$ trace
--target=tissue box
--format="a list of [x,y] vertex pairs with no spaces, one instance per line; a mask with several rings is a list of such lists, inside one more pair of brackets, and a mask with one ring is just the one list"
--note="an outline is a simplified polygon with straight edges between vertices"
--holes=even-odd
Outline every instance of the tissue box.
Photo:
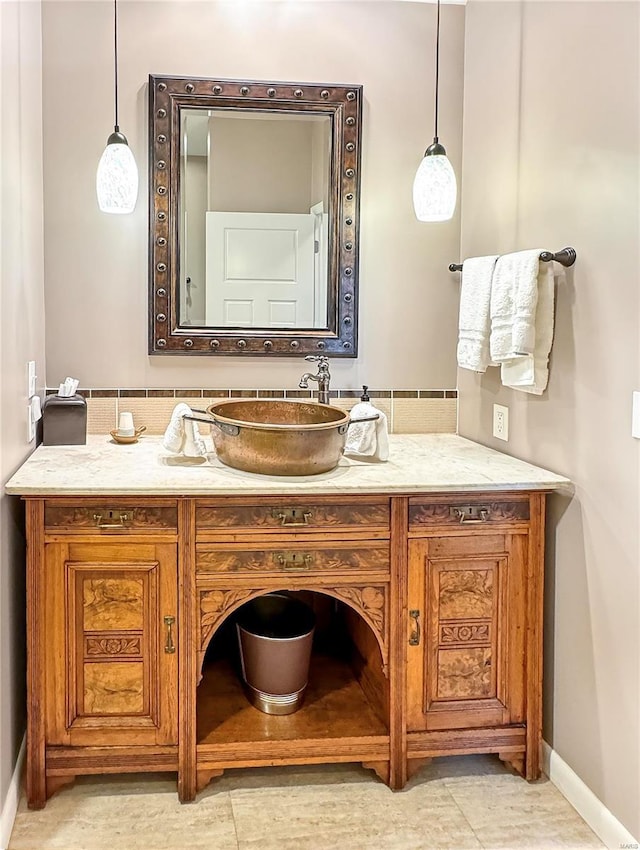
[[86,445],[87,419],[87,409],[86,400],[79,394],[69,397],[61,397],[57,395],[50,395],[45,398],[42,415],[43,423],[43,445]]

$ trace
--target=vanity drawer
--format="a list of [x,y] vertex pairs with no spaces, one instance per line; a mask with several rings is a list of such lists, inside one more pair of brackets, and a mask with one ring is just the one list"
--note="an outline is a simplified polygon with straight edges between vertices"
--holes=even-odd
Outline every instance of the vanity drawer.
[[359,497],[359,499],[338,504],[311,499],[285,498],[275,500],[265,500],[261,502],[213,503],[198,502],[196,508],[196,532],[210,531],[214,532],[231,531],[244,534],[249,533],[316,532],[331,531],[388,532],[390,512],[388,499]]
[[173,532],[177,531],[177,506],[175,502],[169,502],[144,506],[129,502],[114,501],[98,501],[80,504],[76,502],[45,502],[45,530],[49,532],[62,533],[124,533],[133,531],[143,533]]
[[372,572],[389,574],[390,566],[389,542],[373,541],[350,546],[318,546],[317,542],[310,545],[302,543],[273,546],[266,545],[258,549],[246,549],[230,544],[197,544],[196,549],[196,570],[201,578],[203,574],[216,575],[270,573],[333,574],[360,572]]
[[530,519],[528,496],[518,496],[496,497],[491,495],[487,497],[467,496],[454,497],[444,500],[435,498],[411,498],[409,505],[409,530],[414,532],[424,528],[448,526],[465,528],[498,525],[510,525],[527,523]]

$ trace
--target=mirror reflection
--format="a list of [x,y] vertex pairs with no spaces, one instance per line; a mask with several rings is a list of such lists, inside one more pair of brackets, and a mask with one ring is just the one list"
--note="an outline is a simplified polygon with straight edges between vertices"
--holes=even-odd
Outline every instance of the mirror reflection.
[[181,325],[214,328],[325,329],[328,325],[328,274],[331,226],[330,215],[332,116],[319,113],[184,107],[180,108],[179,279],[179,321]]

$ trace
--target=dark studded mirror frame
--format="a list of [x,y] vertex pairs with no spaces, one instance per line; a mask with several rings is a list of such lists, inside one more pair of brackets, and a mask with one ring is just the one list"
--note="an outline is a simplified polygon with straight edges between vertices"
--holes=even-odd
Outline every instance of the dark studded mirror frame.
[[[323,353],[332,357],[357,357],[358,255],[362,87],[297,83],[238,81],[150,75],[149,80],[149,353],[154,354],[199,354],[245,356],[294,356]],[[330,167],[328,317],[327,327],[314,329],[216,328],[179,325],[180,250],[178,241],[180,196],[180,110],[185,107],[206,109],[269,110],[291,113],[307,112],[331,117],[332,150]]]

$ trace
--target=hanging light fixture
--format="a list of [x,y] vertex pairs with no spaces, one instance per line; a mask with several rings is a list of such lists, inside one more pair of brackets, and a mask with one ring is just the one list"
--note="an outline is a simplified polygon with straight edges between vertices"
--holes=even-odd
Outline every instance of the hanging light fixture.
[[134,156],[130,149],[126,138],[120,131],[118,124],[118,41],[117,0],[114,0],[114,86],[115,118],[114,131],[108,138],[106,147],[102,155],[97,169],[96,182],[97,199],[100,210],[107,213],[124,214],[133,212],[136,204],[138,189],[138,172]]
[[433,143],[428,147],[416,173],[413,185],[413,201],[416,217],[421,221],[445,221],[452,217],[455,209],[457,193],[456,177],[444,147],[439,143],[438,136],[439,59],[440,25],[440,0],[437,0],[436,51],[435,96],[435,126]]

